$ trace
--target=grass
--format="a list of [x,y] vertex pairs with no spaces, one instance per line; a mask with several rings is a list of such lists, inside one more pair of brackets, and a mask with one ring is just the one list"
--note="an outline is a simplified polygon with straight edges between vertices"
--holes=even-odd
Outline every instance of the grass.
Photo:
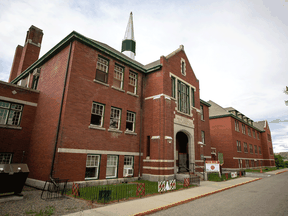
[[[277,170],[277,167],[268,167],[270,168],[266,167],[264,168],[262,168],[262,172],[265,172]],[[246,169],[245,172],[260,172],[260,168],[258,169]],[[278,168],[281,169],[283,168]]]
[[[98,186],[87,187],[81,188],[79,189],[80,197],[86,200],[97,201],[97,203],[104,203],[123,200],[126,200],[130,198],[132,199],[141,196],[136,194],[137,188],[137,183],[145,183],[145,192],[144,196],[152,194],[159,194],[158,191],[158,182],[152,182],[145,180],[138,180],[133,182],[125,184],[104,185]],[[178,182],[176,184],[176,190],[182,189],[184,185]],[[72,195],[72,190],[68,190],[70,191],[67,191],[67,195]],[[190,185],[191,188],[194,185]]]
[[[211,181],[216,181],[216,182],[229,180],[232,179],[236,179],[234,178],[231,177],[231,173],[228,173],[228,179],[227,179],[225,174],[222,174],[221,178],[220,178],[218,173],[211,173],[209,174],[208,175],[208,180]],[[235,177],[238,178],[238,177],[239,176]]]
[[40,212],[38,212],[31,210],[25,212],[26,215],[28,215],[32,214],[34,216],[49,216],[54,214],[54,211],[56,209],[52,206],[47,206],[43,211],[41,208]]

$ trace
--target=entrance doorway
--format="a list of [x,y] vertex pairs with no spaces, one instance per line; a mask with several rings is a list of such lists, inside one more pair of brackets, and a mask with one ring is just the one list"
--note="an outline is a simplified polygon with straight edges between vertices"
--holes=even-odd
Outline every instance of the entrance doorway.
[[176,161],[176,165],[178,168],[178,172],[186,172],[188,168],[189,170],[189,165],[188,142],[188,138],[186,134],[182,132],[178,132],[176,135],[176,153],[178,157]]

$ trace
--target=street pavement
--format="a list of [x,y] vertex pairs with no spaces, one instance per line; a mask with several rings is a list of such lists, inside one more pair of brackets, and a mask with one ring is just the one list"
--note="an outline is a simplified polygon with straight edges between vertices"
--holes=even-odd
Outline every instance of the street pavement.
[[[81,211],[76,213],[68,214],[71,216],[82,216],[103,215],[108,216],[121,215],[145,215],[157,212],[163,210],[190,202],[197,199],[229,189],[245,184],[256,181],[262,178],[248,177],[239,177],[239,178],[227,181],[220,182],[202,181],[201,182],[199,187],[182,190],[178,191],[170,192],[159,195],[122,202],[115,204],[111,204],[106,206],[93,209],[89,210]],[[279,173],[279,172],[288,171],[288,168],[265,173],[268,175],[275,175]]]

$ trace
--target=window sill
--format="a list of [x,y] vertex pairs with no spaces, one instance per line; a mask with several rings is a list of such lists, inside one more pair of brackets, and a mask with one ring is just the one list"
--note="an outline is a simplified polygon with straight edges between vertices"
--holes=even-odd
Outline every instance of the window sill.
[[201,121],[205,122],[206,121],[201,119]]
[[117,90],[121,92],[124,92],[125,94],[125,90],[112,86],[111,88]]
[[107,130],[105,128],[94,125],[89,125],[88,128],[91,129],[103,130],[103,131]]
[[95,79],[93,81],[96,83],[101,84],[105,86],[109,87],[109,84],[104,83]]
[[135,135],[136,137],[137,133],[130,131],[126,131],[123,133],[131,135]]
[[127,91],[127,94],[131,95],[135,97],[140,97],[138,95],[131,92]]
[[0,125],[0,128],[15,129],[21,130],[23,128],[19,126],[5,125]]
[[85,178],[85,180],[97,180],[99,178],[97,177],[93,177],[95,178],[91,177],[89,178]]
[[236,151],[240,153],[243,151]]
[[112,132],[121,133],[124,132],[117,129],[114,129],[110,128],[109,127],[108,132]]

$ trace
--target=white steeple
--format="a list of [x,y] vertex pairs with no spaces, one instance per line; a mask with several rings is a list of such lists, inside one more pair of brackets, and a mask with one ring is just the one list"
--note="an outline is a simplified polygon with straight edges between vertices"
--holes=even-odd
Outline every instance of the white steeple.
[[124,38],[122,41],[122,45],[121,52],[132,59],[135,59],[136,51],[135,53],[136,47],[136,41],[134,40],[134,36],[133,19],[133,15],[131,11],[128,23],[125,34]]

